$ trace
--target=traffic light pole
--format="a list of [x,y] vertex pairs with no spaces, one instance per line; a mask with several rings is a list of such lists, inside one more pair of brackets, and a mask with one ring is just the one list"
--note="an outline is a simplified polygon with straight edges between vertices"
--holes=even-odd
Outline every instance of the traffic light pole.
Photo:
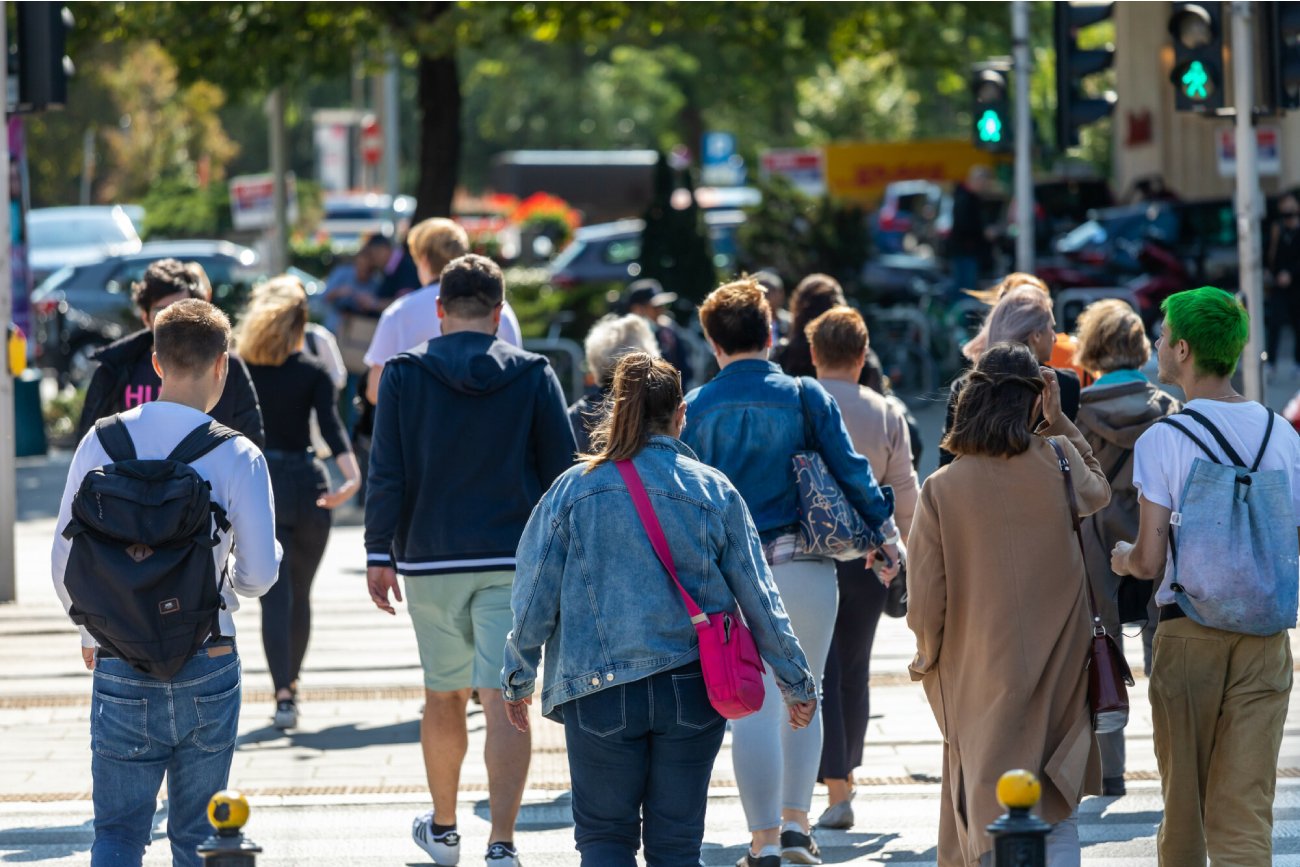
[[1255,100],[1254,64],[1255,56],[1253,17],[1255,3],[1232,2],[1232,53],[1236,134],[1236,213],[1239,261],[1239,286],[1250,314],[1249,337],[1243,360],[1243,380],[1245,396],[1251,400],[1264,402],[1262,358],[1264,314],[1260,232],[1263,207],[1257,160],[1257,145],[1253,119]]
[[1029,38],[1029,3],[1024,0],[1016,0],[1012,4],[1013,55],[1015,74],[1015,185],[1016,216],[1017,222],[1016,271],[1032,273],[1034,266],[1034,219],[1035,209],[1032,173],[1032,122],[1030,110],[1029,89],[1031,70],[1031,60]]
[[[16,601],[16,552],[15,541],[16,503],[16,456],[15,381],[9,366],[7,346],[8,327],[13,317],[13,292],[10,247],[9,168],[8,119],[6,111],[0,111],[0,127],[4,132],[3,145],[0,149],[0,201],[5,204],[0,209],[0,335],[6,338],[3,342],[4,358],[0,363],[0,603]],[[7,99],[7,66],[0,63],[0,97]],[[4,14],[0,14],[0,45],[8,45]],[[0,13],[4,11],[7,4],[0,2]]]

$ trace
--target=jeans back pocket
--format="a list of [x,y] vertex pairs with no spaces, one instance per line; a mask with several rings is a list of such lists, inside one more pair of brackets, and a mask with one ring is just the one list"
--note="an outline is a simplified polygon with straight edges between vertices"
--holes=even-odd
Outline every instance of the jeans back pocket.
[[599,737],[607,737],[622,731],[626,726],[625,685],[617,685],[578,698],[576,702],[579,727],[586,733]]
[[192,741],[198,748],[207,752],[222,752],[233,747],[237,738],[241,701],[241,683],[237,681],[234,687],[212,696],[197,696],[193,698],[197,719],[197,725],[192,735]]
[[138,758],[150,750],[151,744],[148,729],[148,699],[133,699],[117,697],[95,690],[92,699],[91,739],[93,752],[105,758],[120,760],[130,760]]
[[712,705],[709,699],[702,672],[697,671],[692,673],[671,675],[671,678],[677,705],[677,721],[679,725],[693,729],[704,729],[723,721],[723,718]]

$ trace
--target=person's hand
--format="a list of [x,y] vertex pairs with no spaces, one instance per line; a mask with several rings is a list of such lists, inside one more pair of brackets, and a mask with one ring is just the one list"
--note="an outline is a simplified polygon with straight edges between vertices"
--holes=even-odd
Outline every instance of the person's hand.
[[504,702],[507,716],[512,725],[521,733],[527,733],[530,727],[528,707],[533,703],[531,695],[520,700]]
[[888,543],[869,553],[868,566],[870,566],[875,562],[883,559],[879,556],[882,552],[888,559],[889,565],[881,568],[876,573],[883,584],[888,587],[894,578],[900,573],[900,553],[896,543]]
[[1276,276],[1276,283],[1281,288],[1288,288],[1292,282],[1292,277],[1289,271],[1279,271]]
[[337,490],[325,493],[316,499],[316,505],[321,508],[332,510],[341,505],[353,496],[359,488],[359,480],[348,479]]
[[397,603],[403,601],[395,570],[392,566],[372,566],[367,568],[367,581],[370,597],[378,609],[393,615],[397,614],[389,597],[390,590]]
[[83,647],[81,649],[82,658],[86,669],[93,671],[96,663],[95,656],[96,647]]
[[1123,576],[1130,574],[1128,563],[1128,559],[1129,553],[1133,550],[1134,545],[1130,543],[1122,541],[1117,541],[1111,553],[1111,566],[1112,570],[1116,575]]
[[792,729],[797,730],[805,728],[810,724],[814,713],[816,709],[816,700],[812,700],[788,705],[790,724]]
[[1047,386],[1043,394],[1041,411],[1048,425],[1054,425],[1060,422],[1064,416],[1062,411],[1060,385],[1056,371],[1048,367],[1041,367],[1040,372]]

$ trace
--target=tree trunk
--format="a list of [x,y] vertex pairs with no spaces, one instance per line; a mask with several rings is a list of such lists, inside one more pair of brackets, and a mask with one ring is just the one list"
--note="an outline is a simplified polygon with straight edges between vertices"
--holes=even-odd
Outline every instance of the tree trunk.
[[438,216],[451,217],[453,199],[457,184],[461,141],[461,92],[455,53],[442,57],[420,56],[418,70],[418,100],[420,107],[420,166],[415,221]]

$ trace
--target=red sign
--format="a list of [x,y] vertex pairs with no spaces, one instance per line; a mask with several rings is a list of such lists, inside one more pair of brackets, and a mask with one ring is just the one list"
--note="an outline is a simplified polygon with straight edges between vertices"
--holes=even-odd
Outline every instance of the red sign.
[[383,140],[381,129],[376,119],[371,115],[363,119],[361,127],[360,144],[362,158],[367,165],[377,165],[382,158]]

